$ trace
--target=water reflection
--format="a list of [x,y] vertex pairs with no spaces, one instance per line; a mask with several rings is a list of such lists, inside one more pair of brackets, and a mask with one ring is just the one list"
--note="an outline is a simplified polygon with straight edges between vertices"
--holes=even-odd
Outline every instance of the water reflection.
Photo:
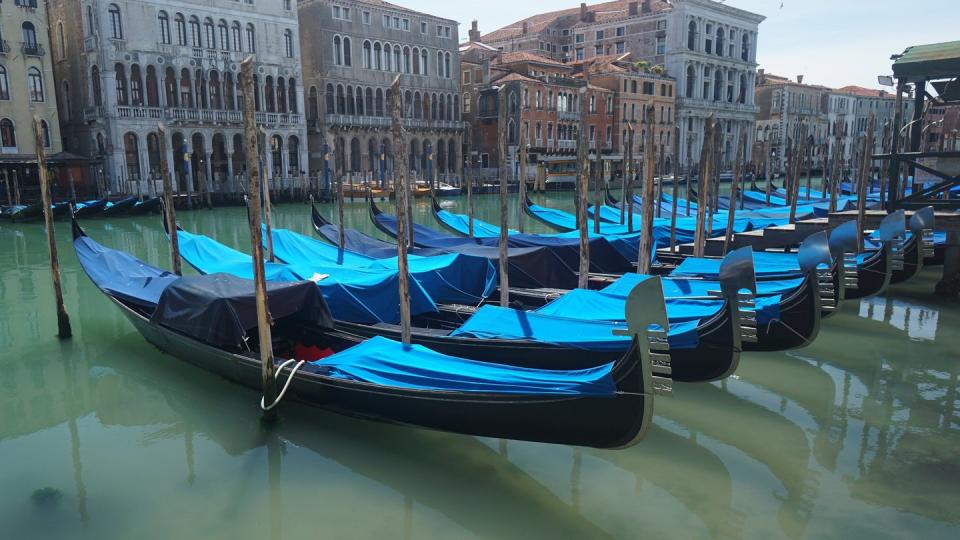
[[[8,537],[67,537],[79,534],[99,538],[210,536],[290,538],[324,536],[431,538],[614,538],[663,537],[783,538],[909,536],[956,538],[960,521],[955,478],[960,477],[957,363],[960,337],[937,328],[960,328],[960,310],[929,298],[937,270],[926,270],[915,282],[895,286],[886,297],[848,306],[827,321],[814,345],[791,353],[745,354],[736,378],[711,385],[678,385],[674,398],[658,400],[654,427],[645,442],[626,451],[601,451],[455,436],[353,420],[293,404],[284,404],[282,424],[267,431],[259,424],[255,394],[184,365],[150,348],[79,271],[63,225],[58,229],[67,307],[75,324],[75,340],[58,342],[41,227],[0,225],[0,462],[13,465],[0,468],[0,520]],[[160,266],[168,266],[169,252],[156,216],[84,224],[95,238]],[[241,208],[181,213],[184,226],[248,250]],[[305,206],[279,206],[277,225],[310,234]],[[364,207],[358,203],[347,214],[348,223],[372,233]],[[31,493],[48,488],[61,494],[59,503],[31,503]],[[478,201],[479,217],[495,222],[495,199]],[[416,211],[429,223],[425,202]]]

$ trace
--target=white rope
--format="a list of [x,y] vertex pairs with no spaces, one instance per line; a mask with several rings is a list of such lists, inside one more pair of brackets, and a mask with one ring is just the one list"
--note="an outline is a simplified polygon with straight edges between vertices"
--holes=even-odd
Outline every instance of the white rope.
[[277,369],[275,374],[275,378],[278,379],[283,369],[292,363],[297,362],[297,364],[291,371],[283,388],[273,403],[268,406],[265,406],[264,397],[261,398],[260,405],[262,410],[268,411],[276,407],[284,397],[297,371],[301,368],[305,361],[293,359],[289,359],[282,363]]

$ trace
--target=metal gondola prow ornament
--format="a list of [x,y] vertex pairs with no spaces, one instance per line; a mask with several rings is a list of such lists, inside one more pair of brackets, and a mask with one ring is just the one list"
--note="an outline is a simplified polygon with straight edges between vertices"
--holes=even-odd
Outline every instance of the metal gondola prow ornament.
[[890,270],[903,270],[904,266],[904,249],[906,238],[906,222],[905,213],[902,209],[890,214],[881,221],[879,228],[879,235],[880,239],[889,250],[890,262]]
[[909,221],[909,227],[912,234],[920,237],[922,253],[921,260],[934,256],[934,238],[935,216],[934,207],[928,206],[915,212],[911,217]]
[[722,296],[728,299],[731,306],[736,308],[736,312],[731,315],[740,328],[740,338],[742,342],[756,343],[758,339],[755,298],[757,294],[756,279],[752,247],[747,246],[730,252],[723,260],[720,267],[719,276]]
[[846,297],[846,289],[858,288],[857,237],[857,224],[854,220],[840,225],[830,232],[829,245],[831,253],[837,265],[838,276],[837,285],[840,289],[838,296],[838,302],[842,302]]
[[831,268],[833,261],[830,248],[829,238],[825,230],[807,237],[801,245],[798,254],[798,262],[803,273],[810,281],[817,283],[817,293],[814,297],[816,312],[827,311],[834,311],[837,307],[835,296],[835,290]]
[[669,324],[663,291],[662,278],[654,277],[637,284],[628,295],[625,306],[625,319],[627,323],[627,330],[614,330],[615,335],[635,336],[639,345],[638,350],[641,357],[641,364],[644,374],[644,381],[651,381],[651,390],[657,395],[672,395],[672,371],[668,340]]

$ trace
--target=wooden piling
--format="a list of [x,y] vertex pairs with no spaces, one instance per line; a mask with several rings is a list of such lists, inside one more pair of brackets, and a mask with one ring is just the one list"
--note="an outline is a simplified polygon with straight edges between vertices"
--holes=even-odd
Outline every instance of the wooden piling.
[[[411,344],[411,318],[407,250],[405,229],[407,225],[405,213],[407,209],[407,198],[409,194],[407,187],[407,173],[406,160],[401,160],[405,162],[394,168],[394,190],[396,203],[397,221],[397,234],[396,238],[398,258],[398,281],[399,285],[401,334],[402,342],[406,345]],[[391,86],[391,114],[393,154],[395,157],[406,156],[403,130],[401,116],[401,99],[400,76],[396,76]]]
[[499,177],[500,222],[499,245],[499,263],[498,267],[500,286],[500,307],[509,307],[508,250],[508,186],[507,145],[507,85],[503,84],[498,91],[498,133]]
[[874,135],[876,119],[875,115],[872,111],[868,117],[866,135],[864,139],[862,157],[862,163],[860,171],[860,176],[858,180],[857,225],[858,238],[857,239],[858,253],[863,250],[864,231],[863,231],[866,208],[866,202],[868,191],[868,179],[871,175],[872,161],[872,149],[874,145]]
[[13,205],[9,179],[9,171],[3,171],[3,178],[6,196],[8,207]]
[[[596,133],[594,141],[595,162],[590,170],[594,186],[594,216],[593,221],[595,234],[600,234],[600,225],[599,212],[602,205],[600,189],[600,185],[602,174],[601,163],[600,158],[599,133]],[[589,187],[589,179],[587,185]]]
[[633,179],[635,172],[635,164],[633,151],[635,142],[635,129],[633,123],[628,121],[627,128],[628,145],[627,148],[627,166],[625,182],[625,200],[621,203],[626,205],[626,217],[628,229],[628,233],[633,233],[633,209],[634,205],[633,190]]
[[528,156],[528,151],[527,130],[523,129],[520,134],[519,173],[517,216],[517,229],[520,233],[524,233],[524,220],[525,214],[524,207],[524,203],[526,196],[526,171]]
[[251,242],[260,352],[263,401],[267,406],[263,412],[263,420],[274,421],[277,417],[276,408],[272,407],[277,398],[277,385],[275,371],[271,329],[272,321],[267,300],[264,260],[261,226],[261,190],[259,160],[259,135],[256,123],[253,81],[253,57],[249,56],[242,62],[241,68],[244,78],[244,135],[246,142],[245,156],[249,175],[249,189],[250,211],[248,211]]
[[714,217],[717,210],[718,197],[720,185],[720,177],[722,161],[723,145],[723,134],[718,121],[714,126],[713,133],[713,139],[711,155],[712,160],[712,164],[711,174],[706,177],[707,195],[707,204],[709,212],[709,218],[706,224],[707,230],[707,237],[713,237],[713,227]]
[[72,330],[68,314],[65,307],[61,284],[61,279],[53,218],[51,189],[46,162],[44,147],[43,128],[39,116],[34,116],[34,129],[38,174],[40,182],[41,194],[46,231],[52,278],[56,304],[58,328],[58,338],[63,339],[68,339],[72,337]]
[[771,203],[772,185],[771,157],[772,147],[772,140],[767,139],[764,143],[764,161],[765,171],[766,205],[769,207]]
[[690,217],[690,212],[691,186],[693,179],[693,167],[692,154],[693,136],[691,132],[687,137],[685,187],[685,217]]
[[589,255],[588,226],[587,212],[588,180],[589,163],[588,158],[588,130],[586,122],[586,111],[587,107],[586,98],[586,88],[581,88],[579,95],[579,117],[578,166],[577,215],[579,235],[579,265],[578,288],[587,289],[589,282],[589,270],[590,266]]
[[656,160],[655,139],[655,113],[653,105],[646,107],[645,115],[647,128],[644,157],[644,178],[641,217],[642,223],[639,247],[638,266],[637,272],[641,274],[649,274],[652,262],[653,234],[654,206],[655,191],[654,186],[654,165]]
[[795,223],[796,219],[796,213],[799,197],[801,168],[807,146],[807,134],[808,126],[805,124],[801,124],[799,132],[799,140],[794,149],[794,154],[791,158],[791,168],[790,173],[791,181],[788,187],[788,203],[790,206],[789,219],[789,223]]
[[[170,237],[171,263],[173,270],[176,275],[182,275],[181,261],[179,251],[178,234],[176,220],[175,208],[172,196],[172,184],[166,159],[161,159],[160,162],[162,179],[163,193],[162,197],[163,203],[164,219],[167,225]],[[159,142],[159,152],[161,156],[166,156],[166,127],[162,124],[158,124]]]
[[837,212],[837,200],[839,192],[841,180],[841,166],[843,153],[842,144],[842,140],[839,128],[835,126],[834,141],[834,148],[831,166],[830,181],[829,208],[829,213]]
[[736,210],[736,202],[739,192],[739,184],[742,174],[746,151],[747,134],[745,129],[741,129],[739,136],[739,140],[738,149],[735,162],[731,184],[730,204],[728,210],[727,223],[725,233],[723,251],[725,255],[729,252],[734,236],[734,226]]
[[713,159],[712,155],[714,142],[714,118],[712,114],[705,120],[704,135],[701,153],[699,170],[697,212],[694,246],[694,257],[703,257],[705,246],[707,196],[705,185],[709,182],[705,179],[712,177]]
[[678,182],[680,174],[680,162],[679,158],[680,154],[680,124],[675,126],[674,135],[674,149],[673,164],[672,201],[671,206],[672,210],[671,215],[671,225],[670,250],[672,253],[676,251],[676,227],[678,204],[677,198],[678,196]]
[[[274,254],[272,232],[272,208],[271,199],[270,176],[269,172],[265,170],[266,166],[265,153],[261,158],[264,170],[262,171],[264,184],[263,191],[263,216],[266,233],[267,250],[266,255],[268,261],[274,262]],[[266,152],[267,139],[265,129],[260,127],[258,136],[262,137],[263,145],[261,152]]]
[[21,195],[19,181],[19,176],[17,171],[13,170],[11,173],[13,177],[14,195],[14,204],[18,206],[21,205]]
[[345,245],[345,231],[344,208],[345,203],[343,181],[343,163],[340,157],[343,149],[339,147],[339,138],[337,138],[334,145],[335,151],[335,168],[336,202],[338,214],[339,232],[339,239],[341,247]]
[[466,135],[468,139],[467,149],[468,149],[465,159],[464,173],[466,182],[467,196],[468,226],[468,236],[474,237],[474,216],[473,183],[473,162],[472,141],[470,141],[470,131],[467,130]]

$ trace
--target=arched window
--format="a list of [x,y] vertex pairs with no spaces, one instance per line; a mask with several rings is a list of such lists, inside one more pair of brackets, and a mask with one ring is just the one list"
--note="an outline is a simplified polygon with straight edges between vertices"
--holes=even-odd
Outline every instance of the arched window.
[[407,74],[411,73],[411,59],[410,55],[411,53],[409,47],[404,47],[403,52],[403,67],[402,72],[407,73]]
[[415,47],[412,52],[412,73],[416,75],[420,75],[420,54],[419,49]]
[[718,27],[716,35],[716,52],[717,56],[724,56],[724,45],[725,33],[722,28]]
[[135,64],[131,66],[130,81],[130,93],[131,105],[136,106],[143,106],[142,80],[139,66]]
[[313,121],[317,119],[318,115],[318,102],[319,98],[317,88],[315,87],[311,87],[308,95],[306,115],[308,121]]
[[697,28],[697,23],[693,21],[690,21],[688,27],[687,48],[692,51],[696,50]]
[[352,116],[356,114],[355,99],[353,87],[348,85],[347,87],[346,102],[346,114]]
[[714,71],[714,90],[713,97],[714,101],[719,101],[722,99],[723,91],[722,93],[723,85],[723,73],[719,68]]
[[16,148],[16,139],[14,126],[11,120],[6,118],[0,119],[0,145],[4,148]]
[[9,82],[7,76],[7,72],[4,66],[0,65],[0,100],[10,100],[9,86]]
[[232,50],[237,51],[242,51],[241,27],[239,22],[235,21],[231,25],[232,43]]
[[181,46],[186,46],[188,41],[187,38],[187,33],[186,22],[183,14],[177,13],[175,16],[175,27],[177,39],[177,44]]
[[230,50],[230,42],[229,29],[226,21],[221,19],[218,24],[219,46],[220,50]]
[[57,35],[59,56],[62,60],[66,57],[66,48],[64,31],[62,22],[57,22]]
[[393,49],[393,67],[394,71],[398,72],[402,72],[401,65],[401,48],[399,45],[395,45]]
[[336,88],[336,114],[345,114],[346,105],[344,93],[344,87],[338,84]]
[[291,78],[288,81],[288,92],[289,112],[294,113],[298,112],[297,98],[296,83],[295,79]]
[[437,51],[437,77],[444,77],[444,71],[443,60],[444,56],[442,51]]
[[46,120],[41,120],[41,137],[44,148],[51,148],[51,140],[49,126]]
[[326,114],[334,114],[335,110],[334,92],[332,84],[327,84],[326,88],[325,101],[325,106]]
[[32,102],[44,102],[44,93],[42,76],[40,71],[35,67],[29,68],[27,73],[29,93],[30,93],[30,98]]
[[284,32],[284,38],[285,50],[287,58],[294,58],[294,49],[293,34],[289,29]]
[[388,71],[392,71],[392,46],[389,44],[384,44],[384,60],[383,64],[384,66],[384,70]]
[[343,65],[348,67],[352,65],[351,40],[349,37],[343,37]]
[[88,5],[86,10],[87,20],[87,30],[90,35],[95,35],[96,31],[94,21],[94,14],[92,5]]
[[72,110],[70,98],[70,90],[68,81],[62,81],[62,98],[60,102],[62,110],[62,115],[65,120],[68,121],[72,118]]
[[35,26],[31,22],[27,21],[22,23],[21,27],[22,29],[22,37],[23,45],[26,47],[34,50],[38,48],[37,36]]
[[290,173],[295,175],[299,173],[300,166],[299,159],[299,139],[295,136],[291,136],[288,140],[288,169]]
[[164,77],[164,89],[167,107],[178,107],[177,81],[175,72],[172,67],[167,67]]
[[123,39],[123,32],[120,9],[116,4],[111,4],[109,8],[109,13],[111,33],[111,37],[115,39]]
[[191,45],[194,47],[201,47],[202,43],[201,40],[201,31],[199,19],[196,16],[191,17],[189,24],[190,26],[190,31]]
[[254,25],[252,23],[248,23],[246,27],[247,52],[256,53],[256,34]]
[[214,25],[212,18],[206,18],[204,22],[204,30],[205,44],[206,48],[210,49],[214,49],[216,46],[216,39]]
[[277,112],[282,113],[286,113],[288,104],[286,96],[286,84],[284,78],[280,77],[277,81],[276,85],[277,85],[276,95],[277,105]]
[[742,36],[741,55],[741,59],[748,62],[750,53],[750,39],[748,34],[745,31]]
[[685,94],[687,98],[693,98],[694,94],[694,90],[697,83],[696,80],[696,69],[691,65],[687,67],[685,86]]
[[444,76],[449,79],[451,78],[451,54],[449,53],[445,53],[444,68]]
[[370,40],[365,40],[362,45],[362,66],[366,69],[370,69],[372,65],[372,48]]
[[421,53],[420,65],[421,67],[421,75],[428,76],[428,53],[426,49],[422,49],[420,53]]
[[372,88],[366,88],[364,97],[366,114],[370,116],[376,115],[376,111],[374,101],[374,94]]
[[91,69],[91,81],[92,91],[93,105],[98,106],[102,106],[102,98],[100,76],[99,68],[94,65]]
[[382,45],[377,41],[374,45],[373,51],[374,69],[378,70],[382,70]]
[[166,44],[171,44],[171,38],[169,22],[169,18],[168,14],[164,11],[160,11],[158,14],[158,19],[161,43]]
[[334,65],[343,65],[342,45],[342,41],[339,35],[335,35],[333,40],[334,56]]

